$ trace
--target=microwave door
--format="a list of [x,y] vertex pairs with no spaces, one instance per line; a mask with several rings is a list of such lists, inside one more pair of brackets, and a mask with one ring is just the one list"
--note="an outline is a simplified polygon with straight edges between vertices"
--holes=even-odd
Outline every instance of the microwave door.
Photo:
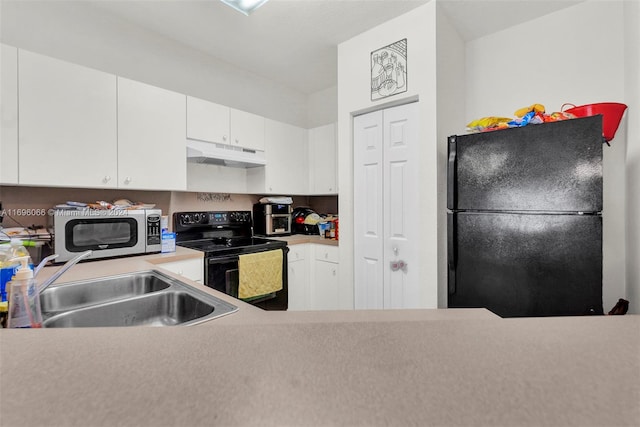
[[104,222],[102,223],[80,223],[72,227],[71,233],[72,245],[78,248],[83,247],[98,247],[101,245],[108,245],[112,247],[118,247],[131,246],[135,244],[135,224],[131,224],[127,222]]
[[100,218],[98,219],[83,219],[71,220],[66,224],[65,231],[66,249],[72,252],[81,252],[87,250],[101,251],[102,250],[111,250],[136,247],[139,243],[138,223],[136,219],[132,218],[112,218],[110,219]]

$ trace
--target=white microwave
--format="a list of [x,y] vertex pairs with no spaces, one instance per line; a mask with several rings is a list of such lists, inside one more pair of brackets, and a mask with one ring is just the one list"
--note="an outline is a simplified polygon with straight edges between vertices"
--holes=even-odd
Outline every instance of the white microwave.
[[81,210],[56,210],[53,215],[53,225],[54,253],[59,254],[55,262],[63,262],[73,258],[80,253],[91,250],[92,254],[87,258],[94,259],[153,253],[161,252],[161,209],[137,210],[101,210],[83,209]]

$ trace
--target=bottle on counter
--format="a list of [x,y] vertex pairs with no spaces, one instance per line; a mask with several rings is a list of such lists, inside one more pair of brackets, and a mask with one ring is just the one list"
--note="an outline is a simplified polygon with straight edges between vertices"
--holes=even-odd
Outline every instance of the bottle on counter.
[[18,259],[24,257],[28,258],[28,267],[33,270],[33,263],[29,254],[29,251],[23,245],[21,239],[12,238],[10,244],[4,244],[0,245],[0,302],[9,300],[7,295],[9,291],[8,284],[9,282],[20,266]]
[[0,302],[4,302],[7,301],[7,290],[8,292],[7,284],[11,279],[15,272],[16,267],[18,264],[14,262],[10,252],[10,246],[6,244],[1,244],[0,247]]
[[8,303],[7,301],[3,301],[1,302],[0,303],[0,328],[7,328],[8,312]]
[[0,302],[7,301],[8,286],[7,285],[21,264],[17,260],[17,258],[26,257],[29,259],[28,264],[31,269],[33,269],[33,265],[28,250],[23,245],[21,239],[12,238],[9,244],[0,244]]
[[33,271],[29,266],[30,258],[27,256],[16,259],[22,264],[8,284],[9,292],[8,298],[9,302],[8,328],[42,328],[42,318],[38,286],[33,277]]

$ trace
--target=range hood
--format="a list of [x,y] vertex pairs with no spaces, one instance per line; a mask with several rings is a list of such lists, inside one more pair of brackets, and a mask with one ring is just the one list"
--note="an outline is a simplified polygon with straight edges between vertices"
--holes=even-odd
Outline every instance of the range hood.
[[191,139],[187,139],[187,161],[195,163],[200,163],[242,168],[249,168],[262,166],[266,165],[264,152],[245,149],[241,147],[207,142]]

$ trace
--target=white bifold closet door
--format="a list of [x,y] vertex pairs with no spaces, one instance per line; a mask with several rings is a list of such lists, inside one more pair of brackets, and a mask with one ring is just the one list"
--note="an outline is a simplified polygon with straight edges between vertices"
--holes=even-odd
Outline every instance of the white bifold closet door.
[[420,301],[418,227],[420,222],[418,188],[419,142],[418,103],[411,103],[354,117],[354,228],[355,232],[354,251],[355,309],[418,308]]

